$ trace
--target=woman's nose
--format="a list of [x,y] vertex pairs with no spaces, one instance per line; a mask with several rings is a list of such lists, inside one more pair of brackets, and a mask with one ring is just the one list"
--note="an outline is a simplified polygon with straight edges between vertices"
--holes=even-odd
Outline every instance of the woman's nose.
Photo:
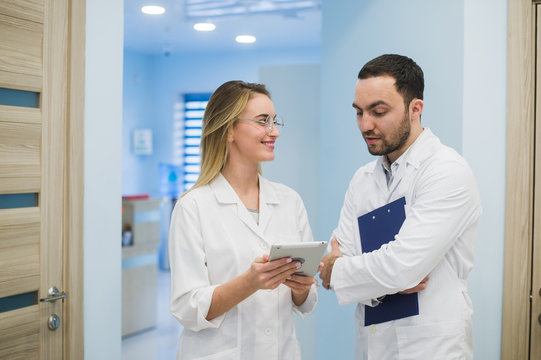
[[276,137],[276,138],[280,136],[280,133],[276,124],[273,123],[270,132],[268,134],[269,136]]

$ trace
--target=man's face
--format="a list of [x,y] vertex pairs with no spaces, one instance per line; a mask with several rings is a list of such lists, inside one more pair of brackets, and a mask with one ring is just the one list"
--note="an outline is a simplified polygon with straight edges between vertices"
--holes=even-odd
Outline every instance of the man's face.
[[357,120],[358,126],[367,144],[369,152],[373,155],[387,155],[390,162],[394,162],[407,148],[410,144],[411,124],[409,114],[409,109],[405,108],[403,97],[396,91],[394,78],[387,76],[381,76],[358,80],[355,91],[355,99],[353,105],[357,112]]

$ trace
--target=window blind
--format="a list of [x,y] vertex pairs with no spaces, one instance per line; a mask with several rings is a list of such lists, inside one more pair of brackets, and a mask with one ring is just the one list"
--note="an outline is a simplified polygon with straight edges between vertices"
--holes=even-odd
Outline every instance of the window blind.
[[189,190],[195,183],[199,177],[201,166],[200,146],[202,131],[202,120],[205,108],[212,93],[205,93],[203,94],[184,94],[184,101],[182,123],[182,145],[180,154],[183,171],[183,183],[184,191]]

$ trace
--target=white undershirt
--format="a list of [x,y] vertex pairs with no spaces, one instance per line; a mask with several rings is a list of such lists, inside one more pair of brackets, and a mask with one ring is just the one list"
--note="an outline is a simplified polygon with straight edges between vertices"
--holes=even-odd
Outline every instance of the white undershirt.
[[257,225],[258,223],[259,225],[259,210],[256,210],[247,208],[248,212],[251,214],[254,219]]

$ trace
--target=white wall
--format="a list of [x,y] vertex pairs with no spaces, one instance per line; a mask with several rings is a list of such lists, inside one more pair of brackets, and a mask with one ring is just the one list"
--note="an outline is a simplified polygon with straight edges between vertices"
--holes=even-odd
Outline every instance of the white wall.
[[474,306],[474,359],[500,359],[503,281],[503,263],[505,204],[506,106],[507,0],[464,0],[464,88],[463,111],[463,154],[473,169],[481,191],[483,206],[483,214],[480,219],[478,236],[475,252],[475,265],[470,277],[469,288]]
[[84,351],[86,360],[121,359],[121,243],[120,239],[121,223],[121,150],[120,146],[122,114],[122,59],[123,37],[123,0],[93,0],[86,2],[86,57],[85,92],[84,221]]
[[[319,238],[317,234],[318,179],[319,165],[319,133],[320,65],[296,65],[290,66],[262,67],[259,72],[259,81],[267,86],[275,106],[276,112],[283,116],[285,125],[280,131],[280,136],[276,142],[275,155],[275,161],[263,163],[263,175],[271,180],[285,184],[296,190],[303,199],[314,235],[314,240],[325,240]],[[317,319],[315,313],[304,319],[295,318],[297,334],[301,347],[303,359],[309,360],[317,358]]]
[[[122,189],[125,194],[148,193],[152,196],[160,196],[158,166],[160,162],[171,163],[173,159],[173,106],[185,93],[212,92],[221,84],[230,80],[257,82],[259,67],[266,66],[319,63],[320,57],[318,49],[302,49],[259,51],[244,49],[232,52],[198,53],[174,53],[167,57],[162,55],[147,55],[130,51],[125,52],[125,70],[124,123],[123,137],[126,141],[123,145],[123,184]],[[134,155],[131,149],[131,132],[138,127],[144,127],[153,129],[153,154],[148,156]]]
[[280,135],[276,143],[274,162],[262,163],[263,175],[273,181],[281,182],[295,189],[301,196],[306,207],[310,223],[312,226],[315,240],[327,240],[318,238],[317,231],[317,207],[319,162],[320,82],[320,67],[317,63],[312,65],[301,65],[266,67],[259,68],[259,82],[265,84],[271,95],[277,113],[284,118],[285,126],[279,129]]

